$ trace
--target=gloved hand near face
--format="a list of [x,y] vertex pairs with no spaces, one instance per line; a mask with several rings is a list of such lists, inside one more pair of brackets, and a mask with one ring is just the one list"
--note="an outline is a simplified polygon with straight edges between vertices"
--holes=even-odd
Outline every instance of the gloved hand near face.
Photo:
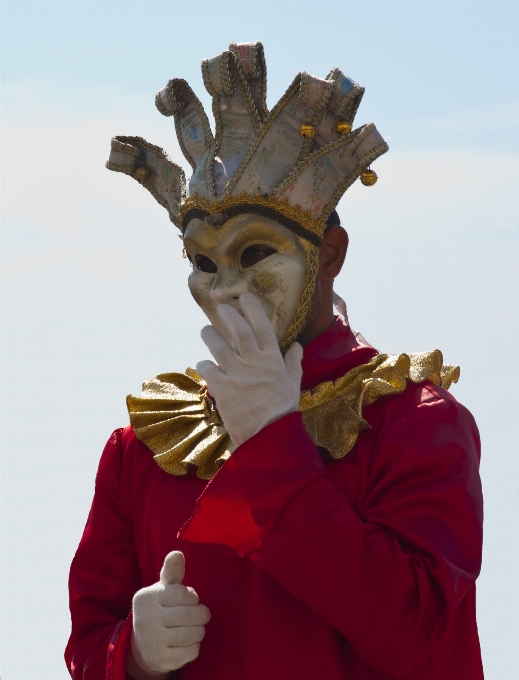
[[269,424],[290,413],[298,410],[300,395],[302,346],[294,342],[283,359],[272,326],[259,300],[249,292],[240,295],[239,302],[245,318],[234,308],[225,304],[219,305],[217,313],[228,328],[234,347],[226,341],[218,330],[211,325],[202,329],[202,337],[219,366],[209,360],[197,363],[197,372],[206,382],[228,432],[235,443],[240,445]]

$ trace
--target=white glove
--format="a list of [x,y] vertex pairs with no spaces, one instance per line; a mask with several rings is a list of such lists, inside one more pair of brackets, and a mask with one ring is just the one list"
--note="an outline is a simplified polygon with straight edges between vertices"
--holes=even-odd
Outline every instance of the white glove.
[[253,294],[247,292],[240,295],[239,302],[245,318],[231,305],[220,304],[217,309],[218,314],[229,330],[235,349],[228,343],[216,328],[209,326],[203,328],[201,335],[219,366],[210,361],[202,361],[197,364],[197,372],[206,381],[210,393],[215,399],[218,410],[233,441],[240,445],[269,424],[287,414],[298,410],[300,395],[302,348],[300,344],[294,343],[287,352],[283,360],[273,328],[261,304]]
[[172,551],[166,557],[160,575],[160,581],[137,592],[133,599],[133,630],[131,644],[132,655],[128,658],[127,671],[137,679],[151,677],[164,677],[169,671],[177,669],[196,658],[199,654],[200,642],[205,634],[205,625],[210,619],[210,612],[206,606],[199,604],[199,599],[194,589],[181,585],[185,570],[184,555],[178,551]]

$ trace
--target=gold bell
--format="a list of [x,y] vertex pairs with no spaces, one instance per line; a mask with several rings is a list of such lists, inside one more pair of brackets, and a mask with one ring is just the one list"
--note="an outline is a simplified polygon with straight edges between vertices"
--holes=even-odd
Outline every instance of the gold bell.
[[316,133],[316,129],[314,125],[309,122],[303,122],[299,129],[299,133],[303,138],[308,139],[312,139]]
[[140,182],[142,182],[148,180],[150,176],[151,172],[150,168],[148,167],[138,167],[133,173],[133,177]]
[[334,128],[335,132],[340,135],[344,135],[350,133],[352,128],[351,123],[344,119],[340,119],[335,123]]
[[373,186],[377,181],[378,177],[376,173],[372,170],[368,168],[361,173],[360,177],[361,181],[364,186]]

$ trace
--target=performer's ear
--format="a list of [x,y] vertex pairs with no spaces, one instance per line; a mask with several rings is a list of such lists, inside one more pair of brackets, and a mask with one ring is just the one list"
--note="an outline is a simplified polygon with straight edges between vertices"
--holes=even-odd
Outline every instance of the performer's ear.
[[340,272],[346,256],[349,241],[347,233],[343,227],[338,225],[328,226],[325,231],[322,244],[319,253],[319,268],[317,276],[322,282],[327,281],[332,281]]

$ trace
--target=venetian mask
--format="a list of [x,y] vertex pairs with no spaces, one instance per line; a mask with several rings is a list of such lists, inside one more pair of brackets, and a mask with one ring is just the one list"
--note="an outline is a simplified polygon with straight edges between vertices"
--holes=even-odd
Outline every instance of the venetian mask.
[[244,292],[252,292],[262,304],[275,332],[277,339],[281,343],[298,309],[305,284],[305,278],[308,267],[305,242],[288,229],[271,219],[253,214],[241,214],[225,221],[194,219],[190,221],[184,235],[184,246],[193,267],[188,283],[191,294],[213,325],[229,340],[228,334],[216,311],[218,306],[223,303],[231,305],[240,311],[239,296]]

